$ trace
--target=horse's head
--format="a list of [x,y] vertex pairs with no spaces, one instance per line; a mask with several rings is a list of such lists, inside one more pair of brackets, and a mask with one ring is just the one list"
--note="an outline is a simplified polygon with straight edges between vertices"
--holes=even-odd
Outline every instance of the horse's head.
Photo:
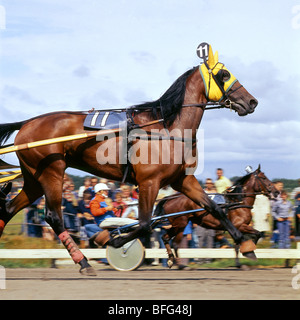
[[[218,54],[217,50],[213,55],[212,47],[206,43],[204,43],[199,45],[197,50],[198,56],[204,59],[204,63],[200,65],[200,72],[205,88],[206,100],[221,103],[237,112],[239,116],[244,116],[250,113],[253,113],[258,103],[258,101],[247,91],[224,65],[218,61]],[[204,48],[208,54],[203,53]]]
[[236,198],[240,198],[244,195],[250,196],[254,198],[256,194],[262,194],[266,196],[270,199],[276,198],[279,193],[275,186],[265,175],[261,170],[260,165],[253,173],[251,167],[249,166],[246,168],[247,174],[244,176],[237,179],[233,186],[228,189],[226,195],[227,197],[231,197],[231,193],[234,196],[239,196]]
[[260,165],[259,166],[253,173],[250,174],[253,176],[254,183],[253,184],[254,192],[260,193],[263,194],[269,198],[269,199],[273,199],[277,197],[279,193],[274,184],[267,178],[263,172],[261,172]]

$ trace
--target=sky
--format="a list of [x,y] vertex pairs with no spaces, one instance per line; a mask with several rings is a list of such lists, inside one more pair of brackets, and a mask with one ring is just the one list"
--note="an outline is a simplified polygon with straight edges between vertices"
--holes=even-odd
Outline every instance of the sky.
[[[259,102],[255,112],[243,118],[228,110],[206,111],[200,126],[204,136],[204,149],[196,175],[203,180],[208,177],[216,178],[215,169],[220,166],[228,177],[245,175],[244,167],[251,165],[255,170],[259,163],[268,178],[300,178],[300,68],[298,59],[300,55],[300,0],[254,0],[250,1],[220,0],[147,0],[117,0],[113,1],[95,0],[80,1],[74,0],[0,0],[0,123],[15,122],[53,111],[72,111],[107,108],[120,108],[158,99],[182,73],[201,63],[196,54],[196,48],[202,42],[210,43],[214,51],[219,51],[219,59]],[[15,154],[6,154],[1,159],[17,164]],[[83,174],[74,170],[72,174]]]

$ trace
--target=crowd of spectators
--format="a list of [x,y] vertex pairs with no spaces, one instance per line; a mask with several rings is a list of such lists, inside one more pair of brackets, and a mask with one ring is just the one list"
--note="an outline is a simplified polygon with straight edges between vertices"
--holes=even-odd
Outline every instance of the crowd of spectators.
[[[83,247],[92,247],[96,246],[89,240],[99,229],[99,223],[107,217],[124,217],[138,220],[138,203],[139,193],[137,187],[127,184],[123,184],[96,177],[85,178],[83,185],[76,191],[72,179],[66,174],[64,179],[62,208],[65,227],[73,236],[77,238]],[[291,240],[299,240],[300,234],[300,179],[299,186],[289,194],[284,190],[284,184],[280,181],[275,182],[276,187],[280,192],[276,200],[270,201],[265,195],[257,195],[252,211],[253,218],[252,226],[262,232],[263,238],[269,236],[270,246],[274,248],[290,248]],[[186,228],[181,246],[193,248],[202,247],[217,247],[226,248],[232,245],[224,233],[205,229],[190,222]],[[56,238],[52,230],[45,221],[45,198],[40,198],[27,209],[27,232],[28,236],[42,237],[52,240]],[[206,193],[211,194],[212,199],[218,203],[222,203],[222,198],[215,194],[224,192],[233,183],[225,177],[222,168],[217,168],[216,173],[216,181],[210,178],[206,179],[204,189]],[[163,247],[163,243],[159,239],[165,230],[156,229],[154,233],[155,244],[152,241],[152,246]],[[168,187],[160,190],[158,198],[162,198],[175,192],[172,188]],[[196,262],[208,262],[207,259]],[[162,265],[167,265],[164,259]]]

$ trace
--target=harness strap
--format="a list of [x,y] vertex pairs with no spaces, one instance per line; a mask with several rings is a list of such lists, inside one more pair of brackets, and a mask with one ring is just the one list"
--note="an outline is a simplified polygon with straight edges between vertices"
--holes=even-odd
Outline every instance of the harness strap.
[[[155,136],[154,134],[154,137],[152,132],[151,135],[152,135],[150,140],[170,140],[184,142],[193,142],[193,143],[197,142],[197,139],[185,138],[181,137],[169,136],[165,136],[161,135]],[[132,135],[130,140],[127,140],[131,142],[135,140],[133,139],[148,140],[149,140],[149,135],[140,136],[138,135]]]

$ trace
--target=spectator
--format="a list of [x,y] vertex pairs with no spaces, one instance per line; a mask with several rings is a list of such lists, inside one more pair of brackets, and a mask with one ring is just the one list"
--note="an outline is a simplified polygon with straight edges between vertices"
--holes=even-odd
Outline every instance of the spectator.
[[45,204],[46,202],[44,197],[42,197],[37,205],[37,210],[40,217],[40,222],[42,225],[42,235],[44,239],[52,241],[57,238],[53,230],[50,226],[45,220],[45,216],[46,206]]
[[286,191],[282,190],[281,193],[281,201],[276,202],[273,208],[273,213],[274,217],[277,221],[277,225],[279,233],[279,248],[290,248],[290,233],[291,227],[290,223],[292,218],[292,208],[293,208],[292,204],[288,199],[288,195]]
[[109,189],[108,197],[112,199],[114,201],[115,201],[115,197],[117,192],[116,191],[116,184],[112,181],[108,181],[107,183],[107,187],[108,186],[110,190]]
[[78,196],[81,200],[83,198],[83,194],[85,190],[90,190],[92,191],[91,183],[91,179],[90,177],[86,177],[84,180],[84,183],[82,187],[81,185],[78,192]]
[[298,181],[299,187],[297,187],[292,191],[291,196],[292,199],[295,199],[295,235],[296,237],[300,237],[300,178]]
[[[192,238],[192,223],[193,222],[189,221],[183,232],[183,236],[181,241],[178,246],[178,248],[193,248],[194,246],[194,244]],[[178,258],[177,262],[178,266],[178,270],[179,268],[181,270],[186,268],[189,261],[189,259],[187,258]]]
[[213,180],[211,178],[207,178],[205,183],[205,187],[204,190],[206,193],[211,194],[217,193],[217,190],[214,183],[213,184]]
[[122,192],[122,196],[123,202],[125,202],[127,204],[131,204],[137,199],[133,199],[131,195],[131,187],[128,185],[123,185],[121,188]]
[[121,188],[122,200],[126,205],[126,209],[123,211],[122,216],[123,218],[127,218],[138,219],[138,200],[133,198],[131,195],[131,187],[128,185],[122,185]]
[[204,191],[208,194],[210,198],[218,204],[220,204],[225,203],[225,199],[224,196],[218,193],[216,187],[211,178],[207,178],[205,183],[205,187]]
[[219,168],[217,168],[216,172],[217,176],[217,180],[215,182],[215,186],[217,190],[218,193],[223,193],[228,188],[232,185],[231,181],[227,178],[224,176],[223,169]]
[[273,209],[277,202],[280,201],[281,201],[281,192],[283,189],[284,184],[280,181],[275,181],[274,183],[275,187],[279,192],[279,193],[276,198],[271,200],[271,207],[273,223],[273,226],[272,231],[273,229],[272,236],[270,241],[272,244],[272,248],[274,248],[278,247],[279,235],[279,231],[277,227],[277,219],[274,218],[274,214]]
[[94,189],[96,184],[98,184],[98,178],[94,176],[94,177],[91,178],[91,183],[90,187],[92,191],[92,195],[94,198],[95,194],[95,190]]
[[232,246],[226,238],[223,231],[217,231],[215,236],[215,240],[214,242],[215,248],[223,248],[221,249],[227,248],[231,248]]
[[90,202],[92,198],[92,190],[88,187],[83,193],[83,197],[78,203],[78,212],[77,216],[79,221],[80,231],[80,243],[82,248],[86,248],[86,243],[89,241],[87,233],[85,227],[85,225],[94,223],[94,218],[90,210]]
[[139,216],[138,213],[138,202],[134,203],[129,204],[122,215],[122,218],[128,218],[135,219],[137,220]]
[[40,238],[43,237],[43,230],[42,225],[44,221],[45,216],[44,212],[44,208],[41,207],[43,206],[39,206],[43,198],[42,197],[38,199],[29,207],[28,206],[27,219],[28,226],[27,231],[27,233],[29,237],[36,237]]
[[114,212],[116,211],[112,204],[108,205],[106,201],[109,189],[106,184],[102,183],[99,183],[95,185],[94,190],[96,194],[94,198],[91,200],[90,205],[90,209],[91,213],[94,217],[94,224],[89,224],[85,225],[85,227],[88,237],[90,238],[94,235],[102,230],[99,226],[102,221],[109,217],[115,217]]
[[82,226],[86,226],[84,225],[88,224],[94,223],[94,217],[91,213],[90,208],[90,202],[92,199],[92,193],[91,189],[86,189],[83,193],[83,199],[78,202],[78,212],[77,216],[80,220],[80,225]]
[[260,194],[256,196],[252,210],[253,219],[254,227],[257,230],[261,232],[263,239],[265,236],[265,232],[270,231],[270,227],[269,218],[271,211],[271,207],[269,199],[264,195]]
[[299,186],[293,189],[292,193],[291,194],[291,198],[295,199],[295,205],[298,206],[300,205],[300,178],[298,181]]
[[125,202],[124,202],[122,198],[122,195],[119,191],[115,196],[115,202],[113,202],[113,205],[116,210],[115,212],[115,216],[120,218],[125,211],[127,207]]
[[[204,228],[200,226],[198,226],[197,229],[198,243],[198,247],[201,248],[213,248],[214,246],[215,230],[211,229]],[[199,259],[199,262],[202,263],[208,263],[212,262],[212,259],[206,258],[208,259]]]
[[78,205],[78,199],[75,192],[74,191],[74,184],[72,180],[68,178],[64,180],[63,191],[63,198],[62,205],[64,208],[64,223],[67,230],[71,232],[77,232],[79,231],[79,227],[77,219]]

